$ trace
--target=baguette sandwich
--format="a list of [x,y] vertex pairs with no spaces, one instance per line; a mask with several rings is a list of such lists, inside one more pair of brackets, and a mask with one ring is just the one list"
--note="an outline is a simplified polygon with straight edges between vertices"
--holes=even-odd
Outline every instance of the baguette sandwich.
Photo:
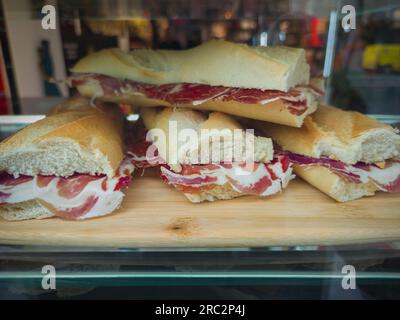
[[284,47],[250,47],[225,41],[212,40],[194,48],[182,51],[138,49],[126,54],[118,49],[106,49],[83,58],[73,68],[69,83],[72,87],[76,87],[80,94],[89,98],[132,105],[136,107],[184,107],[194,109],[217,111],[238,116],[272,122],[300,128],[305,117],[317,109],[317,96],[323,94],[319,81],[310,82],[310,68],[305,59],[305,53],[303,49]]
[[312,185],[339,202],[343,202],[374,195],[376,191],[395,192],[400,192],[400,137],[395,129],[357,112],[344,111],[334,107],[325,105],[320,105],[317,111],[312,115],[306,118],[302,128],[292,128],[274,124],[258,122],[253,124],[267,136],[271,137],[288,155],[294,166],[294,172],[299,176]]
[[81,98],[73,98],[53,108],[47,117],[26,127],[0,143],[0,216],[7,220],[43,219],[56,216],[64,219],[75,220],[97,217],[108,214],[116,210],[121,204],[124,194],[121,189],[129,184],[134,167],[128,158],[124,157],[122,126],[123,118],[117,107],[100,105],[95,107],[90,106],[88,100]]
[[[246,134],[241,126],[229,116],[219,112],[213,112],[206,114],[199,111],[187,109],[157,108],[143,108],[140,113],[147,130],[147,142],[143,140],[142,144],[138,144],[130,150],[130,155],[140,168],[152,166],[158,166],[161,177],[164,181],[183,193],[192,202],[212,201],[222,199],[230,199],[245,195],[268,196],[282,191],[293,177],[288,157],[284,155],[274,155],[271,138],[256,137],[250,133]],[[198,138],[192,143],[180,140],[175,145],[171,139],[174,135],[171,123],[177,123],[177,136],[186,131],[191,130]],[[251,155],[242,139],[248,138],[252,141]],[[166,139],[160,138],[159,132],[165,132]],[[154,147],[153,152],[145,152]]]

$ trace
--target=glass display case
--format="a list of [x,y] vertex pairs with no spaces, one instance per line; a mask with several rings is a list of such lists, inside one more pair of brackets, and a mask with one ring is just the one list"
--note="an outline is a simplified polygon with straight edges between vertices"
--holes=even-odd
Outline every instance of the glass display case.
[[[223,39],[250,45],[272,46],[283,45],[305,48],[312,76],[324,76],[326,85],[325,102],[347,110],[359,111],[387,124],[400,128],[400,2],[387,0],[318,1],[314,0],[228,0],[224,1],[162,0],[79,0],[1,0],[0,97],[0,139],[4,139],[21,128],[42,118],[54,104],[77,93],[65,84],[71,68],[81,58],[92,52],[111,47],[118,47],[124,51],[142,48],[187,49],[210,39]],[[199,298],[266,299],[283,298],[400,299],[400,231],[394,236],[356,243],[325,244],[321,243],[291,245],[200,247],[131,246],[125,247],[74,246],[54,245],[51,238],[29,245],[2,239],[0,229],[0,298],[36,299],[62,297],[99,298]],[[45,265],[54,266],[57,271],[57,291],[45,291],[42,286]],[[46,4],[56,8],[56,29],[43,29],[42,22],[46,12],[41,10]],[[356,269],[357,287],[353,290],[344,290],[350,273]],[[387,219],[397,224],[400,219],[398,207]],[[353,18],[351,9],[344,10],[344,5],[355,9]],[[358,228],[348,228],[356,234]],[[355,19],[354,27],[349,19]],[[353,207],[348,208],[351,217]]]

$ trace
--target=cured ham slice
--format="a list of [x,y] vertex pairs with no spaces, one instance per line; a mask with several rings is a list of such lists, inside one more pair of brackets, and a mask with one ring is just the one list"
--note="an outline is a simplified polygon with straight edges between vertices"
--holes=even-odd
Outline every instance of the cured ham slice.
[[160,171],[162,179],[167,183],[172,185],[179,190],[188,193],[199,193],[205,190],[210,190],[218,186],[228,185],[237,192],[243,195],[250,195],[267,196],[282,191],[293,177],[291,167],[288,163],[288,157],[285,155],[277,155],[271,163],[259,163],[247,164],[239,163],[200,165],[182,165],[182,170],[178,172],[173,171],[168,165],[164,164],[160,165]]
[[304,93],[309,92],[317,96],[324,94],[321,90],[312,85],[308,85],[298,86],[291,89],[287,92],[276,90],[269,90],[238,88],[234,88],[219,86],[213,86],[202,84],[183,83],[160,85],[143,84],[129,80],[122,80],[107,76],[98,74],[75,74],[70,79],[71,86],[76,87],[92,81],[97,81],[101,87],[105,95],[120,95],[129,91],[130,94],[143,96],[147,98],[165,101],[173,105],[196,105],[201,104],[207,101],[214,100],[229,102],[233,101],[245,104],[257,104],[264,105],[278,99],[282,99],[290,112],[295,115],[300,116],[306,112],[309,104]]
[[218,186],[229,185],[234,190],[243,195],[250,195],[267,196],[282,191],[293,177],[291,164],[287,155],[276,155],[274,159],[269,163],[219,163],[188,165],[180,165],[180,171],[175,171],[158,157],[156,156],[150,159],[146,158],[146,150],[151,146],[151,142],[142,141],[128,149],[127,153],[131,156],[133,165],[138,168],[158,167],[162,180],[167,183],[174,186],[177,190],[187,193],[194,194],[209,191]]
[[75,174],[68,177],[46,176],[23,176],[15,177],[5,172],[0,172],[0,205],[10,203],[17,203],[32,200],[36,200],[58,217],[70,220],[77,220],[95,217],[105,215],[112,212],[117,209],[120,205],[124,196],[122,189],[129,185],[134,168],[130,158],[128,155],[121,164],[117,173],[113,178],[109,178],[105,175],[100,175],[94,176],[86,174]]
[[76,174],[66,178],[62,177],[58,178],[56,186],[57,191],[59,196],[68,199],[72,199],[79,195],[87,185],[93,181],[104,178],[104,176],[94,176],[82,174]]
[[315,158],[288,152],[288,157],[293,164],[303,166],[322,166],[327,168],[347,181],[355,183],[367,183],[372,181],[381,191],[392,192],[400,192],[400,161],[392,160],[387,160],[384,167],[382,168],[375,164],[369,164],[361,162],[352,165],[336,160],[331,159],[327,157]]
[[164,162],[160,156],[158,155],[158,151],[155,149],[154,155],[149,156],[146,153],[148,149],[153,143],[143,140],[128,148],[126,152],[129,156],[133,164],[136,168],[143,169],[153,167],[159,164]]

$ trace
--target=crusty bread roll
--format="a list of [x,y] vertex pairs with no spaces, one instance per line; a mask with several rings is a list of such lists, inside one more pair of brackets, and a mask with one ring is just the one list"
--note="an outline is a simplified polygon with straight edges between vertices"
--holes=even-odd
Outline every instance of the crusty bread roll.
[[[216,162],[221,162],[225,153],[231,150],[234,158],[236,153],[232,149],[241,147],[239,153],[240,159],[233,158],[231,161],[242,161],[269,162],[273,157],[273,148],[271,139],[252,135],[254,143],[254,159],[248,158],[245,146],[244,130],[236,120],[225,114],[217,112],[212,112],[208,115],[198,111],[188,109],[158,108],[143,108],[140,113],[145,125],[148,130],[155,129],[162,130],[166,136],[165,142],[156,138],[157,131],[150,135],[161,156],[167,163],[176,168],[175,164],[192,164],[191,155],[198,155],[199,163],[209,163],[212,158]],[[169,140],[171,133],[170,126],[175,121],[178,135],[184,129],[193,129],[199,139],[197,144],[193,146],[188,153],[179,155],[179,151],[185,142],[177,140],[177,145],[170,145]],[[169,157],[171,152],[177,154],[177,163],[172,162]],[[201,135],[202,129],[209,129],[210,136]],[[212,138],[220,138],[220,145],[212,144]],[[234,135],[235,129],[241,131],[241,135]],[[202,148],[203,141],[210,146],[207,148]],[[202,159],[210,159],[205,162],[201,162]],[[241,144],[238,139],[243,139]]]
[[372,196],[380,189],[371,181],[367,183],[360,183],[350,182],[344,179],[326,167],[320,166],[308,166],[294,165],[294,173],[327,195],[339,202],[344,202],[357,199],[366,196]]
[[42,219],[54,217],[55,215],[51,212],[44,206],[41,205],[39,201],[35,200],[29,200],[31,201],[26,201],[14,204],[4,204],[0,205],[0,217],[6,220],[11,221],[17,221],[33,219]]
[[330,106],[320,104],[316,112],[306,118],[302,128],[295,128],[264,122],[253,122],[252,124],[262,131],[266,136],[270,137],[278,143],[283,149],[291,152],[318,158],[322,156],[326,156],[332,159],[339,160],[349,164],[353,164],[360,161],[367,163],[379,162],[388,159],[400,157],[400,137],[395,129],[388,125],[381,123],[358,112],[346,111]]
[[0,171],[5,170],[11,174],[18,175],[22,174],[33,176],[38,174],[62,176],[69,176],[75,173],[87,173],[92,175],[105,174],[109,177],[113,177],[123,158],[123,142],[121,121],[116,110],[113,106],[101,107],[91,107],[88,100],[81,98],[75,98],[56,106],[49,116],[24,128],[0,143]]
[[212,40],[194,48],[180,51],[168,50],[155,50],[141,49],[126,53],[116,49],[107,49],[92,54],[82,59],[70,70],[75,73],[91,73],[107,75],[115,78],[132,80],[138,82],[158,85],[174,83],[199,83],[214,86],[221,86],[243,88],[253,88],[286,91],[299,84],[308,84],[309,80],[310,68],[305,59],[305,51],[301,49],[285,47],[250,47],[225,41]]
[[215,187],[215,188],[196,193],[183,193],[188,200],[193,203],[198,203],[206,201],[227,200],[233,199],[245,195],[245,194],[238,192],[232,188],[230,184],[226,184],[224,185]]

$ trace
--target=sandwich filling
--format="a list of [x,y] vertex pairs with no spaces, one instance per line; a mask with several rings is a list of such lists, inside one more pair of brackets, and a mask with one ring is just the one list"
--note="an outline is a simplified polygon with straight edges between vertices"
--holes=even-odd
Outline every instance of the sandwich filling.
[[318,88],[310,84],[306,85],[297,86],[291,89],[287,92],[276,90],[269,90],[238,88],[234,88],[221,86],[212,86],[203,84],[181,83],[177,84],[155,85],[139,83],[129,80],[123,80],[99,74],[75,74],[69,79],[71,87],[79,87],[79,86],[92,83],[102,88],[103,96],[119,96],[127,94],[139,96],[150,99],[161,100],[173,105],[189,105],[196,106],[211,101],[236,102],[246,104],[255,104],[264,105],[279,99],[283,101],[290,113],[299,116],[304,114],[311,103],[311,97],[323,95],[323,92]]
[[268,196],[282,191],[293,177],[292,172],[292,167],[290,166],[288,157],[284,155],[275,157],[270,163],[254,163],[249,166],[244,163],[224,163],[204,165],[182,165],[182,170],[179,172],[174,171],[167,165],[160,165],[161,177],[166,183],[171,184],[178,190],[187,193],[195,194],[203,192],[210,191],[215,187],[228,184],[234,190],[243,195],[249,195]]
[[121,189],[129,185],[134,168],[130,158],[126,157],[121,164],[116,175],[112,178],[102,175],[75,174],[69,177],[47,176],[40,175],[34,176],[21,175],[16,177],[4,171],[0,173],[0,205],[20,203],[26,201],[33,200],[37,201],[50,212],[59,217],[70,220],[78,220],[102,216],[110,213],[119,208],[123,198],[124,194]]
[[351,165],[337,160],[333,160],[327,157],[315,158],[288,152],[289,159],[294,165],[307,166],[322,166],[327,168],[347,181],[355,183],[366,183],[373,182],[379,190],[387,192],[400,192],[400,161],[396,160],[386,160],[383,167],[381,167],[376,164],[369,164],[361,162]]
[[160,158],[156,152],[152,158],[146,157],[146,150],[152,144],[145,141],[137,144],[129,149],[127,153],[129,154],[136,168],[141,168],[158,167],[162,180],[168,184],[172,185],[178,190],[184,193],[197,194],[210,191],[219,186],[228,185],[234,190],[242,195],[249,195],[268,196],[282,191],[294,177],[292,173],[292,166],[287,155],[282,154],[276,155],[272,161],[268,163],[220,163],[191,165],[183,164],[179,165],[180,170],[173,169]]

